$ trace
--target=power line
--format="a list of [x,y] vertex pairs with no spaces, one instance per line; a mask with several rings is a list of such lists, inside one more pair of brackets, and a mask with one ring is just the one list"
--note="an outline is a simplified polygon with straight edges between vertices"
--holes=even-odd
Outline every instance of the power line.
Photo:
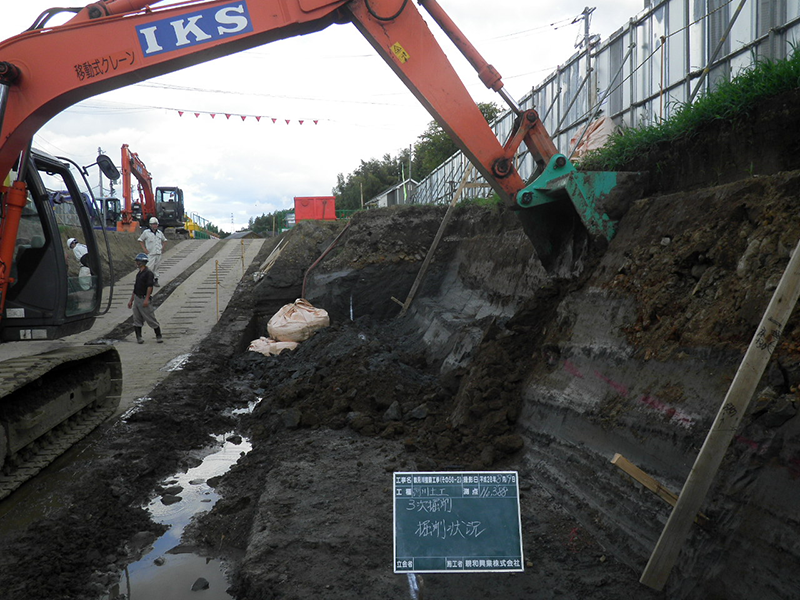
[[177,85],[173,84],[157,83],[138,83],[135,87],[145,87],[175,91],[189,92],[194,93],[209,93],[241,96],[243,95],[250,96],[271,98],[284,100],[320,102],[333,103],[356,104],[387,106],[400,106],[394,103],[354,100],[352,99],[342,99],[335,97],[321,98],[323,97],[311,97],[280,95],[257,92],[243,92],[239,90],[226,90]]

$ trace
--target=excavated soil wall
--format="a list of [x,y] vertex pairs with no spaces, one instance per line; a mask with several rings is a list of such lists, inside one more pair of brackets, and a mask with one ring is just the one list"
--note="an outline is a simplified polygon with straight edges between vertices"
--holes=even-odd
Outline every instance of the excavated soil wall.
[[[408,208],[366,213],[357,217],[337,247],[307,278],[306,298],[330,311],[334,322],[351,321],[365,315],[397,330],[405,351],[418,350],[452,393],[439,430],[429,441],[441,460],[463,458],[470,466],[514,466],[536,487],[558,501],[598,545],[640,574],[669,515],[669,506],[610,463],[617,452],[678,493],[800,235],[796,214],[800,192],[800,172],[782,169],[795,167],[792,135],[769,138],[797,95],[791,94],[758,108],[758,121],[711,127],[700,137],[656,149],[649,164],[672,161],[647,178],[648,197],[631,205],[608,249],[573,280],[553,280],[542,270],[514,216],[487,209],[463,209],[451,223],[408,317],[392,321],[411,285],[445,209]],[[797,516],[800,443],[796,413],[800,340],[794,317],[788,325],[703,509],[706,520],[694,529],[666,589],[670,598],[788,598],[799,587],[800,527]],[[481,450],[467,459],[441,428],[473,434]],[[295,416],[300,426],[315,422],[301,411]],[[315,249],[325,248],[336,231],[330,230]],[[379,433],[383,427],[373,423],[361,433]],[[297,295],[296,285],[281,301]],[[660,187],[672,193],[652,195]]]
[[[531,530],[546,501],[557,503],[563,519],[547,518],[552,530],[571,524],[569,536],[583,536],[628,571],[608,597],[646,597],[647,591],[636,582],[670,513],[668,505],[610,463],[617,452],[676,492],[680,490],[800,233],[794,219],[800,187],[800,172],[791,172],[639,201],[629,210],[608,249],[576,280],[551,280],[541,267],[515,216],[490,209],[466,208],[455,214],[408,316],[396,320],[400,307],[391,298],[405,299],[445,209],[410,208],[368,212],[357,217],[328,256],[306,276],[298,266],[314,262],[299,252],[322,253],[341,229],[307,223],[291,234],[284,252],[253,291],[263,312],[261,328],[277,306],[296,297],[305,276],[307,300],[330,311],[333,327],[302,344],[296,355],[274,359],[268,379],[275,402],[256,417],[277,414],[288,429],[346,428],[366,437],[403,440],[403,451],[379,445],[391,469],[508,468],[518,469],[529,488],[523,498],[523,522]],[[703,509],[707,522],[694,529],[666,591],[670,598],[788,597],[798,585],[797,468],[800,445],[796,407],[800,341],[792,319]],[[251,529],[251,546],[238,578],[241,591],[260,588],[271,554],[254,551],[267,541]],[[260,522],[291,489],[273,483],[262,497],[253,522]],[[585,584],[593,578],[578,568],[575,578]],[[540,542],[525,538],[532,554]],[[318,498],[331,498],[322,487]]]

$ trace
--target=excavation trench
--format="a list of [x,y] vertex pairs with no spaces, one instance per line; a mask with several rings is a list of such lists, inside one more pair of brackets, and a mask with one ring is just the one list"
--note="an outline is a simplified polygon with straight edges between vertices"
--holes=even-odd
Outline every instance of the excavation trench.
[[[408,598],[408,576],[392,572],[392,473],[399,471],[462,470],[514,470],[519,473],[525,572],[424,575],[425,597],[443,600],[484,597],[517,599],[788,598],[799,588],[800,420],[796,417],[800,372],[800,330],[796,316],[785,325],[775,353],[703,507],[708,526],[695,527],[663,595],[642,586],[638,579],[670,510],[667,505],[610,462],[618,452],[673,491],[679,490],[800,234],[797,212],[800,164],[738,174],[713,163],[721,139],[745,154],[775,142],[756,133],[777,130],[748,122],[736,136],[713,131],[667,148],[656,160],[664,170],[687,166],[686,156],[704,157],[705,186],[681,192],[679,172],[668,195],[651,194],[630,206],[605,253],[588,257],[581,272],[568,279],[553,279],[543,271],[514,215],[482,207],[457,208],[409,313],[400,320],[394,298],[405,299],[445,212],[441,206],[359,212],[338,245],[306,278],[306,299],[330,312],[331,324],[291,352],[271,358],[247,351],[249,341],[265,334],[265,323],[282,306],[299,298],[306,272],[340,231],[340,223],[299,222],[260,278],[252,276],[275,246],[266,242],[215,327],[181,369],[168,374],[140,409],[96,439],[92,459],[79,469],[64,464],[57,506],[23,533],[0,540],[0,587],[11,600],[102,597],[130,561],[130,540],[161,536],[162,528],[145,509],[158,485],[196,466],[190,457],[227,431],[239,431],[253,446],[214,485],[220,499],[185,528],[182,543],[229,565],[227,595],[248,600]],[[773,110],[776,123],[799,105],[794,94]],[[798,154],[787,147],[780,157],[795,160]]]

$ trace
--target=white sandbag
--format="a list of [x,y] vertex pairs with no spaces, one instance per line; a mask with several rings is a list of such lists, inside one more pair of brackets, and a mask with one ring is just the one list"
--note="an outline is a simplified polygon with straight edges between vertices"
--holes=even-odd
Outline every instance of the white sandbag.
[[278,341],[286,341],[301,342],[311,337],[317,330],[331,325],[328,314],[324,309],[316,308],[304,299],[300,298],[293,303],[285,305],[269,320],[267,328],[270,337]]
[[278,356],[283,350],[294,350],[299,344],[296,342],[280,342],[263,336],[258,339],[251,342],[248,348],[249,351],[253,351],[266,355]]

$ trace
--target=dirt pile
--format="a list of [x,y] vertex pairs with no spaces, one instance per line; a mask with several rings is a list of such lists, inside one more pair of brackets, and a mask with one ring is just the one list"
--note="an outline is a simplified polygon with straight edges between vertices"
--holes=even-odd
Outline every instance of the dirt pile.
[[[432,362],[413,321],[382,319],[367,315],[351,320],[334,311],[334,323],[291,352],[273,358],[246,352],[232,360],[230,378],[262,400],[243,424],[255,447],[219,484],[224,497],[212,512],[199,518],[192,530],[193,538],[210,552],[238,558],[231,589],[241,598],[346,598],[359,593],[382,597],[408,595],[406,577],[391,574],[391,475],[393,471],[473,469],[512,467],[524,444],[517,425],[521,412],[521,391],[539,335],[553,317],[561,293],[553,285],[509,319],[497,309],[481,319],[475,359],[444,368],[443,356]],[[515,575],[425,576],[426,592],[442,598],[459,598],[479,594],[517,597],[538,593],[538,597],[624,597],[633,580],[625,567],[598,546],[549,494],[525,480],[524,541],[530,553],[526,573]],[[385,296],[403,287],[390,279],[401,260],[411,274],[421,261],[421,253],[405,252],[405,259],[387,258],[393,241],[373,241],[371,236],[358,237],[359,221],[354,222],[346,243],[319,267],[308,297],[326,294],[331,272],[340,280],[352,277],[361,308],[375,306],[379,313],[394,305]],[[476,224],[493,212],[477,208],[461,212],[433,270],[445,273],[467,241],[484,234]],[[417,243],[425,244],[419,232],[434,236],[442,210],[413,208],[366,216],[377,223],[403,220]],[[540,579],[568,571],[574,574],[543,592]],[[295,262],[289,249],[273,266]],[[251,291],[256,299],[265,289],[260,282]],[[244,293],[236,300],[244,305],[254,300]],[[267,317],[263,314],[257,330],[261,334]],[[307,223],[302,231],[305,236],[315,225]],[[636,591],[637,599],[649,595]]]
[[[528,572],[519,578],[487,577],[497,594],[522,598],[527,585],[539,589],[548,567],[539,551],[556,555],[562,544],[576,552],[580,565],[555,564],[549,593],[580,597],[647,597],[636,580],[670,511],[657,497],[632,493],[635,488],[608,460],[618,451],[678,491],[800,233],[792,218],[798,199],[797,172],[775,173],[791,163],[790,145],[758,155],[757,146],[775,142],[762,134],[774,130],[792,98],[781,98],[759,112],[760,123],[749,122],[722,137],[711,135],[675,144],[692,148],[691,157],[730,156],[719,139],[745,143],[755,158],[746,170],[737,162],[716,168],[712,159],[693,169],[676,159],[664,190],[693,189],[666,195],[653,195],[631,206],[607,252],[575,281],[549,281],[529,253],[516,225],[476,208],[453,224],[419,300],[406,322],[394,323],[391,296],[403,299],[439,217],[422,209],[375,212],[356,220],[340,245],[316,270],[307,296],[333,313],[335,326],[293,354],[260,366],[257,359],[238,360],[237,370],[262,390],[265,398],[251,423],[254,439],[281,453],[301,439],[327,439],[329,429],[394,445],[384,456],[361,450],[384,469],[517,468],[530,483],[523,498],[525,544],[532,557]],[[794,318],[785,328],[782,343],[705,510],[714,525],[695,532],[669,585],[669,597],[784,597],[794,585],[795,552],[782,536],[797,504],[790,499],[796,461],[797,342]],[[234,588],[255,598],[337,597],[342,585],[359,589],[354,578],[325,589],[324,581],[285,560],[277,567],[281,575],[267,578],[253,546],[263,542],[255,526],[239,549],[245,557]],[[309,465],[276,486],[265,476],[266,489],[245,519],[262,524],[281,495],[303,482],[320,502],[332,501]],[[763,573],[780,573],[781,585],[751,574],[744,579],[735,566],[753,555]],[[460,583],[434,576],[428,578],[441,597],[458,597]],[[314,539],[312,517],[293,522],[300,540]],[[392,587],[368,567],[374,588],[390,595]],[[222,486],[234,498],[243,477],[232,475]],[[357,494],[376,503],[386,500],[367,485]],[[214,513],[202,521],[207,528],[226,523]],[[376,538],[377,549],[388,557],[390,548]],[[597,580],[598,566],[615,581]],[[351,523],[358,523],[358,510],[349,510]],[[300,501],[289,501],[286,510],[301,507]],[[568,567],[570,584],[561,588]]]

